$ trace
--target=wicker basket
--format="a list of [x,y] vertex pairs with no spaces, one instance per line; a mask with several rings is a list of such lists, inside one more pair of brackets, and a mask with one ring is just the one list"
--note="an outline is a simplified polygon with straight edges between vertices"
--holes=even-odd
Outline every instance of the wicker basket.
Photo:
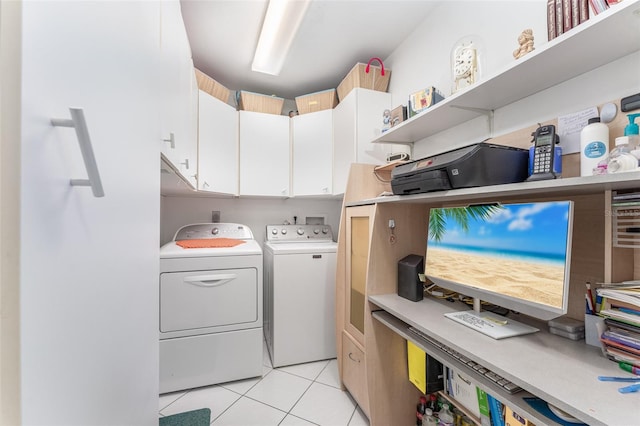
[[297,108],[299,114],[304,114],[334,108],[338,103],[335,89],[329,89],[302,96],[300,96],[295,98]]
[[[337,92],[339,100],[342,101],[350,92],[353,88],[364,88],[383,92],[387,91],[391,74],[391,70],[385,69],[383,65],[377,66],[369,65],[370,69],[368,74],[366,71],[368,64],[361,63],[357,63],[337,87]],[[384,75],[382,75],[382,70],[384,70]]]
[[229,101],[230,91],[224,86],[198,69],[195,69],[195,73],[199,89],[205,92],[226,103],[230,102]]
[[284,99],[279,97],[271,96],[245,91],[240,92],[238,107],[241,110],[281,115],[284,103]]

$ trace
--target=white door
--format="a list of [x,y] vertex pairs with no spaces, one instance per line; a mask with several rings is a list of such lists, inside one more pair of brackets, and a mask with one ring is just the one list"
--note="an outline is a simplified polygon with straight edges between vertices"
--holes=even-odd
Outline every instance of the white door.
[[203,91],[199,91],[198,156],[198,190],[234,195],[238,195],[238,113],[234,108]]
[[[164,101],[156,77],[159,64],[159,3],[135,1],[47,2],[23,1],[21,144],[20,204],[21,394],[23,424],[73,425],[158,424],[158,303],[157,284],[159,265],[159,155],[161,139],[158,107]],[[87,178],[74,128],[52,127],[51,118],[70,119],[69,107],[83,108],[105,197],[96,198],[89,187],[70,185],[70,180]]]
[[240,135],[240,195],[253,196],[289,196],[290,166],[290,139],[289,134],[290,118],[286,116],[246,111],[239,111]]
[[293,159],[292,182],[293,196],[327,195],[331,194],[332,172],[333,111],[329,109],[321,111],[296,116],[292,117],[292,137]]

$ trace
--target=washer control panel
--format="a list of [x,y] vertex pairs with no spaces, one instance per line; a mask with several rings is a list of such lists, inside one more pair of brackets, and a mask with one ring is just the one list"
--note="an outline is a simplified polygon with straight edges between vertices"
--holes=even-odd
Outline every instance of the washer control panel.
[[236,239],[254,239],[253,235],[250,229],[244,225],[233,223],[203,223],[201,224],[193,224],[184,226],[178,230],[174,237],[174,241],[178,241],[192,239],[231,238]]
[[266,239],[270,242],[297,242],[312,241],[316,242],[323,241],[333,241],[333,234],[330,225],[267,225],[266,230]]

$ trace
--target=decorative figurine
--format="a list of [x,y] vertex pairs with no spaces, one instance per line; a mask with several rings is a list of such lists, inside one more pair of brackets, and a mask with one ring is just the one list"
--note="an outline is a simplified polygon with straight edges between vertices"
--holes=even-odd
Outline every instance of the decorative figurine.
[[514,59],[518,59],[528,53],[534,50],[534,38],[532,29],[524,29],[518,38],[519,48],[513,52]]
[[391,112],[389,109],[385,109],[383,113],[383,121],[382,132],[384,132],[390,129],[391,127]]

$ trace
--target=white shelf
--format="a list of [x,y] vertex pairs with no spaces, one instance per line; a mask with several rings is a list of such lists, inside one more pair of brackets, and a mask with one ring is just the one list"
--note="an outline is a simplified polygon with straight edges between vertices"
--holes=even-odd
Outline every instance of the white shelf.
[[[394,143],[409,144],[465,122],[482,114],[481,110],[492,111],[529,96],[640,50],[640,0],[626,0],[591,18],[579,26],[539,47],[522,58],[514,61],[504,69],[468,88],[449,97],[420,114],[404,122],[376,138],[372,143]],[[471,111],[458,107],[479,109],[481,111]]]
[[456,201],[491,200],[499,201],[504,198],[529,198],[533,195],[550,196],[574,195],[604,193],[604,191],[611,190],[635,189],[640,188],[640,172],[633,172],[582,177],[566,178],[477,187],[447,190],[416,194],[385,196],[348,203],[347,207],[362,205],[389,203],[435,203]]

